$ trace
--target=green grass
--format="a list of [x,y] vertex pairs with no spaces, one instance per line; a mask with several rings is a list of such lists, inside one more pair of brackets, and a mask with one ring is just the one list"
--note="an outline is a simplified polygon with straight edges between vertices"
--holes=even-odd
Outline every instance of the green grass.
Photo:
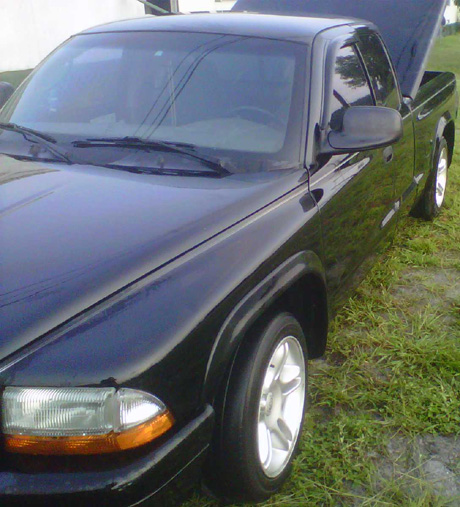
[[460,34],[458,34],[438,39],[432,52],[431,58],[428,67],[431,70],[444,71],[448,71],[456,73],[458,79],[460,79]]
[[[457,127],[457,152],[450,170],[448,194],[442,214],[431,224],[408,217],[402,220],[392,248],[384,255],[333,323],[325,359],[310,362],[310,400],[300,454],[296,459],[292,476],[282,492],[264,505],[268,506],[343,505],[366,505],[437,506],[446,505],[442,489],[430,482],[422,472],[425,460],[413,450],[427,439],[438,437],[457,438],[460,430],[460,131]],[[460,78],[460,34],[439,40],[429,67],[434,70],[451,70]],[[215,502],[197,494],[186,506],[216,506]],[[396,442],[404,448],[397,459],[392,449]],[[450,500],[450,505],[460,505],[460,498]],[[458,463],[452,465],[454,474],[459,472]]]
[[12,71],[0,73],[0,82],[4,82],[3,81],[7,82],[11,84],[16,88],[18,87],[20,83],[24,80],[31,71],[32,70],[23,70],[19,71]]

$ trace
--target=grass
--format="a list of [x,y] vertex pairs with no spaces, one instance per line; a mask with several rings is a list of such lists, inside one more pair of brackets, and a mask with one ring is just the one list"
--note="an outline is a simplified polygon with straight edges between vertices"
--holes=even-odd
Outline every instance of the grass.
[[[295,462],[292,476],[281,493],[263,505],[270,506],[340,505],[423,506],[460,505],[460,498],[444,498],[445,483],[437,484],[426,473],[427,457],[419,450],[429,442],[440,441],[449,445],[457,440],[460,426],[460,131],[457,127],[457,154],[451,167],[448,194],[442,214],[431,224],[408,217],[402,220],[392,248],[384,254],[356,293],[349,301],[332,324],[326,357],[310,364],[310,400],[300,453]],[[430,66],[432,70],[451,70],[460,80],[460,34],[438,40]],[[197,495],[186,503],[186,507],[218,505],[212,500]],[[450,471],[454,476],[460,473],[458,461],[450,464]]]
[[455,73],[458,79],[460,79],[460,34],[458,34],[438,39],[433,50],[429,64],[429,70],[449,71]]
[[11,71],[0,73],[0,82],[7,82],[13,85],[14,88],[16,89],[19,85],[27,76],[31,71],[30,68],[29,70],[13,71]]

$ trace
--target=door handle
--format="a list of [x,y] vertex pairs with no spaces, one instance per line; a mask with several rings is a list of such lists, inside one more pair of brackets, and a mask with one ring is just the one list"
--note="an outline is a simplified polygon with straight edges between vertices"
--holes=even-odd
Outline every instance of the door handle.
[[394,152],[393,147],[389,146],[383,150],[383,155],[384,161],[385,163],[389,163],[393,160],[394,154]]

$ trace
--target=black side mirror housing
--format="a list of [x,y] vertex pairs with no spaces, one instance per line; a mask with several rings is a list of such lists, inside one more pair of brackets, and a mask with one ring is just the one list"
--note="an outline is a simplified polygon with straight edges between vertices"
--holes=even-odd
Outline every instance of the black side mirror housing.
[[403,134],[403,125],[401,116],[399,112],[393,109],[376,106],[355,106],[347,109],[344,114],[342,128],[340,131],[331,130],[328,134],[321,153],[330,154],[350,153],[375,149],[391,145],[401,139]]
[[14,86],[7,82],[0,82],[0,110],[14,92]]

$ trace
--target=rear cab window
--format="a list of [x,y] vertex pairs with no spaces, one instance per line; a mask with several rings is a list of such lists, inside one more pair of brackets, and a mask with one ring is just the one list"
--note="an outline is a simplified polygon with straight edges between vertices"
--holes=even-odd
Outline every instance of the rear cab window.
[[361,40],[358,44],[363,61],[367,69],[376,98],[377,105],[395,109],[399,109],[401,101],[397,82],[392,65],[386,50],[379,36],[374,33],[359,36]]

